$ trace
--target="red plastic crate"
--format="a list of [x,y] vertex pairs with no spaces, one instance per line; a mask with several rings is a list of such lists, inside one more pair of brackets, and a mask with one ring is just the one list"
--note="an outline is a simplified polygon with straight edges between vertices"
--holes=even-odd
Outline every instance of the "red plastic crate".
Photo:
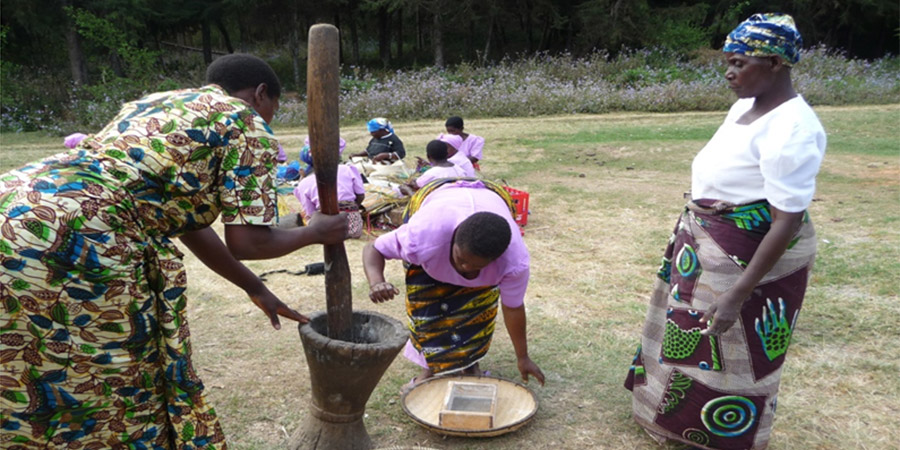
[[527,192],[515,189],[508,186],[503,186],[505,190],[509,193],[515,205],[516,212],[515,221],[520,227],[524,227],[527,224],[529,207],[529,195]]

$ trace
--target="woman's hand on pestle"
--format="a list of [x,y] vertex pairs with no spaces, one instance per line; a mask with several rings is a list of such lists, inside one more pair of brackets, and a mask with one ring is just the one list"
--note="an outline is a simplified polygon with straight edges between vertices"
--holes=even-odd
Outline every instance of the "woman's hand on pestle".
[[311,217],[308,227],[312,230],[315,230],[317,241],[322,244],[337,244],[345,240],[348,236],[349,220],[346,213],[342,212],[336,215],[330,215],[317,212]]

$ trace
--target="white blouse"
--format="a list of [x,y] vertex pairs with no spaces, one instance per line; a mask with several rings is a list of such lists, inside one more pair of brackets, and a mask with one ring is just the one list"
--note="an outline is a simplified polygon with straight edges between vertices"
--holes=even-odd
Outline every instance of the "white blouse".
[[697,154],[692,164],[692,198],[697,199],[717,199],[739,204],[765,199],[774,207],[787,212],[800,212],[807,209],[815,193],[815,179],[825,153],[826,137],[823,127],[809,105],[799,95],[746,125],[737,124],[737,120],[753,106],[754,98],[740,99],[731,108],[724,122],[704,148]]

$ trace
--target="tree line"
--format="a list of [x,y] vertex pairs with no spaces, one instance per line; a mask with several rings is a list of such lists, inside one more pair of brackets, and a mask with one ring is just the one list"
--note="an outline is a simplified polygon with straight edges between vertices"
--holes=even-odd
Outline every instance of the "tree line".
[[137,79],[154,75],[174,73],[181,69],[171,55],[181,52],[199,52],[208,64],[219,53],[242,51],[283,56],[285,62],[277,69],[288,86],[302,89],[305,40],[308,27],[319,22],[333,23],[341,29],[341,62],[346,66],[377,68],[404,68],[465,63],[485,64],[496,60],[544,52],[582,55],[601,50],[614,54],[626,48],[661,47],[678,52],[720,47],[726,33],[753,12],[781,11],[794,15],[806,45],[821,43],[860,58],[875,58],[898,53],[898,18],[900,10],[897,0],[848,0],[823,2],[818,0],[671,1],[649,0],[161,0],[3,0],[0,19],[3,71],[16,67],[66,72],[75,84],[99,84],[112,77]]

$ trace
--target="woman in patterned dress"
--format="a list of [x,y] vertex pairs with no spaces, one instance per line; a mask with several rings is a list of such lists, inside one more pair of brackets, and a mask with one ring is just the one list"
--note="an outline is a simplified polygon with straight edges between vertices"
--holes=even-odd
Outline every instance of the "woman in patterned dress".
[[[275,258],[312,243],[338,243],[346,237],[347,216],[316,216],[308,228],[272,229],[277,216],[273,183],[278,145],[268,124],[277,108],[281,83],[266,62],[249,55],[227,55],[215,60],[207,70],[207,85],[202,88],[156,93],[126,104],[104,129],[80,142],[75,149],[0,175],[0,295],[3,311],[0,319],[2,406],[0,445],[5,448],[172,449],[226,448],[225,439],[213,408],[205,402],[202,383],[193,368],[186,312],[187,279],[181,253],[171,239],[177,238],[208,267],[245,291],[278,330],[280,316],[303,323],[306,318],[280,301],[239,259]],[[209,226],[220,214],[225,225],[225,244]]]
[[625,383],[633,392],[633,417],[654,439],[679,441],[706,449],[766,449],[772,430],[783,363],[802,304],[816,249],[814,229],[806,211],[814,195],[816,176],[825,153],[826,135],[813,110],[793,88],[790,67],[799,60],[801,39],[790,16],[775,13],[753,15],[729,34],[724,49],[728,67],[725,78],[738,97],[720,128],[692,162],[692,199],[686,206],[670,239],[647,314],[642,339]]

